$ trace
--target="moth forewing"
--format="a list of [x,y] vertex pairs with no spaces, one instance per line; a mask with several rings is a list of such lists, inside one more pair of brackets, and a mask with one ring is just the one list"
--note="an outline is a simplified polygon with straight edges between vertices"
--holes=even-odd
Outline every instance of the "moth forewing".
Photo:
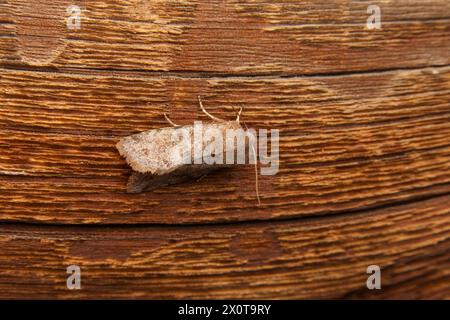
[[196,121],[193,125],[178,127],[157,129],[147,131],[123,138],[117,144],[117,149],[134,171],[130,177],[127,188],[127,192],[139,192],[160,186],[172,184],[199,177],[227,165],[224,161],[227,150],[227,131],[232,130],[242,129],[238,121],[226,121],[222,122],[214,122],[203,124]]
[[173,158],[173,148],[176,147],[177,142],[173,139],[173,128],[163,128],[161,129],[151,130],[129,136],[121,139],[116,146],[120,154],[125,157],[127,163],[131,166],[134,171],[142,173],[149,173],[158,175],[162,175],[174,170],[179,166],[183,164],[181,159]]

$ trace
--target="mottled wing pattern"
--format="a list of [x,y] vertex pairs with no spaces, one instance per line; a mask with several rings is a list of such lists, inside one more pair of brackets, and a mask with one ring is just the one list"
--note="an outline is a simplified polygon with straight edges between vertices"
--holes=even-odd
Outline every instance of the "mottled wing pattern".
[[116,146],[120,154],[126,158],[127,163],[131,166],[133,170],[142,173],[148,173],[162,175],[171,171],[172,171],[183,164],[182,159],[173,156],[173,150],[177,143],[173,136],[174,128],[162,128],[160,129],[150,130],[123,138],[118,142]]

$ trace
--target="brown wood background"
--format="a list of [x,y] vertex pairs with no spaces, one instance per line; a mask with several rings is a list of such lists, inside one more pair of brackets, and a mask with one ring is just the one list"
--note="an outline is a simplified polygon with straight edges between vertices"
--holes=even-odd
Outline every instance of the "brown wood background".
[[[158,0],[46,1],[0,0],[0,298],[450,298],[450,1],[380,1]],[[243,116],[250,127],[280,129],[280,172],[274,176],[260,176],[261,207],[256,206],[253,166],[241,166],[209,175],[205,179],[140,194],[125,194],[125,186],[130,170],[113,145],[123,136],[167,125],[161,113],[168,111],[175,122],[187,124],[203,118],[195,99],[199,93],[210,111],[222,118],[234,118],[233,105],[245,105]],[[366,287],[366,267],[375,263],[382,268],[382,290],[369,291]],[[66,289],[66,266],[77,263],[82,269],[82,290]],[[382,30],[368,30],[365,26],[369,3],[381,7]],[[82,8],[80,30],[66,28],[66,8],[73,3]]]

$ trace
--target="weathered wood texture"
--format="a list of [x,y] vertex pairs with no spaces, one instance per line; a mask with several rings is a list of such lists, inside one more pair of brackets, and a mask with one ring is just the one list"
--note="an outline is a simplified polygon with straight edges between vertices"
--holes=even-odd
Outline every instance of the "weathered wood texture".
[[[263,219],[332,213],[379,205],[426,195],[448,192],[450,187],[450,119],[448,100],[450,93],[450,68],[439,68],[345,76],[280,79],[276,78],[214,79],[164,79],[145,77],[92,76],[14,71],[0,71],[7,91],[2,97],[1,122],[5,129],[0,134],[2,185],[9,192],[0,194],[0,202],[4,213],[0,219],[12,221],[43,221],[65,223],[173,223]],[[203,118],[195,102],[196,92],[204,92],[205,104],[223,118],[235,116],[230,105],[244,103],[246,123],[257,128],[278,128],[280,132],[280,166],[278,175],[260,177],[262,206],[258,208],[255,196],[253,166],[247,166],[210,175],[200,182],[162,188],[156,192],[134,195],[124,193],[129,170],[115,148],[119,136],[166,125],[162,115],[165,104],[170,104],[174,120],[190,124],[195,118]],[[225,104],[230,108],[217,108]]]
[[[374,298],[390,297],[417,298],[450,298],[450,245],[449,234],[450,220],[449,195],[428,200],[369,212],[307,220],[303,219],[275,223],[265,222],[203,227],[192,226],[180,227],[129,227],[123,228],[35,227],[5,226],[0,228],[0,262],[2,260],[0,297],[18,296],[23,297],[54,297],[76,298],[97,297],[156,298],[291,298],[332,298],[368,296]],[[366,287],[366,267],[373,264],[381,265],[383,290],[369,293]],[[66,275],[65,268],[74,263],[82,268],[82,290],[70,291],[65,288]]]
[[[0,31],[4,39],[0,48],[0,55],[6,63],[22,63],[66,68],[70,67],[98,69],[128,69],[139,70],[250,74],[263,73],[309,74],[449,64],[450,26],[448,22],[450,7],[448,0],[418,1],[360,1],[338,0],[323,2],[311,0],[273,3],[267,0],[245,1],[236,0],[228,1],[149,1],[145,0],[123,1],[112,0],[58,1],[47,0],[41,1],[8,0],[2,7],[3,22]],[[365,29],[368,4],[378,4],[382,7],[383,29],[379,32]],[[83,11],[80,29],[67,29],[65,24],[66,8],[71,3],[79,4]]]
[[[49,1],[0,0],[0,298],[16,297],[277,298],[450,298],[450,225],[450,4],[449,0],[417,1],[239,1],[187,1],[119,0]],[[200,181],[178,185],[143,194],[125,194],[125,185],[130,171],[114,146],[119,137],[166,125],[162,112],[169,111],[174,122],[187,123],[204,118],[195,99],[200,93],[208,110],[220,117],[230,119],[236,115],[233,106],[245,105],[243,117],[250,127],[280,129],[280,168],[276,176],[260,176],[261,207],[256,206],[253,166],[242,166],[212,174]],[[83,266],[83,291],[69,291],[65,288],[66,266],[73,263]],[[365,268],[372,263],[382,266],[383,290],[375,293],[365,288]],[[369,30],[365,27],[368,4],[378,4],[382,11],[382,30]],[[66,29],[66,7],[75,3],[83,9],[80,30]]]

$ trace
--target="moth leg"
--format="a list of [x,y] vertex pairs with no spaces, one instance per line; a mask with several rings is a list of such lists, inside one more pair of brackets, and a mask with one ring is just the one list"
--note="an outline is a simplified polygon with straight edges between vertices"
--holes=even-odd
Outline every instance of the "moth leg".
[[196,182],[198,182],[204,179],[208,174],[207,172],[206,174],[204,174],[197,179]]
[[223,122],[225,121],[221,119],[214,116],[207,112],[203,106],[200,96],[198,96],[198,99],[201,110],[209,117],[214,120],[219,122]]
[[173,126],[175,127],[179,127],[180,125],[175,124],[168,116],[165,112],[164,115],[164,116],[167,121]]

